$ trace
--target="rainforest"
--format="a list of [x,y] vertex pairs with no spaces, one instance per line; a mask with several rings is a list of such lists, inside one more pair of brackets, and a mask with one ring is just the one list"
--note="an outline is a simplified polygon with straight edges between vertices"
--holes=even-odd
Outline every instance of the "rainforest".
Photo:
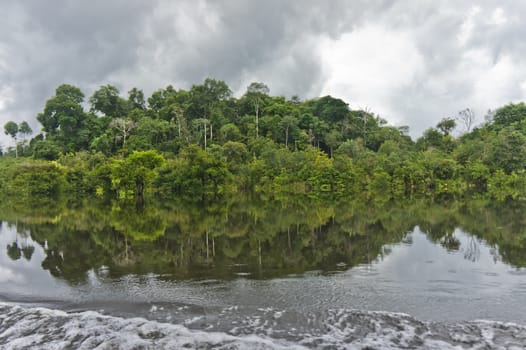
[[526,198],[526,109],[525,103],[509,104],[487,112],[484,123],[475,125],[475,114],[468,108],[446,117],[415,140],[410,137],[408,127],[389,125],[386,120],[368,110],[352,110],[344,100],[328,96],[305,100],[272,95],[264,83],[251,83],[241,97],[236,98],[225,82],[212,78],[185,90],[168,87],[155,91],[148,99],[139,88],[132,88],[125,99],[114,85],[101,86],[88,99],[78,87],[65,84],[58,86],[36,117],[41,130],[34,136],[29,122],[8,121],[3,131],[12,138],[13,146],[4,149],[0,158],[0,196],[12,198],[49,197],[71,194],[78,198],[96,196],[121,200],[134,199],[141,201],[149,196],[200,200],[242,193],[260,194],[276,198],[292,195],[329,198],[358,197],[368,200],[385,201],[392,199],[422,197],[436,199],[485,197],[501,200]]

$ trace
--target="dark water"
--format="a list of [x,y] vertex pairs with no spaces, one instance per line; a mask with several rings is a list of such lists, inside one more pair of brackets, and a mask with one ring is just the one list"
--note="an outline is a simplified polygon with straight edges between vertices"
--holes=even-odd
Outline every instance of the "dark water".
[[335,349],[524,349],[526,345],[526,227],[523,216],[525,207],[517,203],[497,204],[483,202],[432,204],[425,202],[401,203],[327,203],[316,201],[257,201],[241,199],[208,204],[150,204],[143,208],[115,203],[60,203],[42,208],[11,204],[1,207],[0,250],[0,348],[15,349],[93,349],[197,348],[242,349],[310,348]]

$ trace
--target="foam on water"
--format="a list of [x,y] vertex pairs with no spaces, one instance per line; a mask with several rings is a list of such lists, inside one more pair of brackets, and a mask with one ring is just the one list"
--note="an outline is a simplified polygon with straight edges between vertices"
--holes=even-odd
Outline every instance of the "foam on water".
[[517,324],[488,321],[479,321],[456,323],[422,322],[406,314],[349,310],[332,310],[317,318],[307,317],[304,322],[311,325],[299,325],[287,324],[287,310],[265,309],[254,315],[235,317],[237,307],[226,308],[218,317],[224,316],[231,327],[228,331],[216,331],[212,326],[194,330],[192,320],[184,325],[158,322],[141,318],[124,318],[104,315],[93,311],[70,313],[52,309],[23,307],[0,303],[0,348],[5,349],[179,349],[183,348],[202,349],[417,349],[524,349],[526,345],[526,327]]
[[217,349],[291,349],[303,347],[282,340],[270,339],[253,335],[245,336],[235,336],[220,332],[208,332],[192,330],[180,325],[161,323],[140,318],[123,318],[107,316],[91,311],[79,313],[66,313],[61,311],[42,308],[25,308],[0,304],[0,347],[7,349],[178,349],[182,348]]

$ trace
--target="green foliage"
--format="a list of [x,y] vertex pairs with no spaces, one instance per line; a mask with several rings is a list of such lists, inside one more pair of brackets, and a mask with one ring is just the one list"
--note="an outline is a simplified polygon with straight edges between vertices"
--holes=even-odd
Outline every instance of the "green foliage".
[[54,197],[60,195],[66,186],[65,169],[55,162],[48,162],[24,160],[23,161],[10,164],[6,171],[3,183],[3,189],[4,193],[10,196],[15,196],[21,198],[37,197],[42,196]]
[[508,173],[518,170],[523,170],[526,166],[526,136],[519,131],[509,127],[505,127],[492,142],[492,149],[490,161],[495,169],[501,169]]
[[513,103],[497,109],[493,117],[493,124],[496,128],[500,128],[512,125],[512,124],[520,122],[526,119],[526,105],[522,102],[514,105]]
[[[102,113],[102,114],[112,118],[123,117],[127,114],[130,106],[128,105],[126,100],[122,99],[119,95],[119,90],[114,86],[108,84],[97,89],[89,99],[89,102],[91,106],[91,111]],[[144,96],[142,96],[142,102],[140,92],[136,90],[132,90],[131,96],[134,107],[139,106],[140,109],[141,101],[144,106]]]
[[[164,168],[157,183],[162,187],[171,189],[169,193],[162,193],[166,195],[180,194],[189,196],[196,195],[207,195],[220,194],[224,188],[228,174],[227,166],[225,160],[221,158],[215,157],[198,146],[194,145],[190,145],[180,153],[176,161],[172,163],[170,168]],[[169,186],[163,185],[168,182]]]
[[19,125],[12,121],[8,121],[4,126],[4,132],[5,134],[10,136],[14,139],[16,140],[18,132],[19,132]]
[[[522,181],[526,163],[526,108],[524,103],[510,104],[497,110],[492,120],[471,130],[474,116],[470,109],[462,111],[457,119],[445,118],[433,128],[428,128],[415,144],[408,135],[408,128],[391,126],[382,118],[369,111],[351,109],[345,101],[329,96],[306,100],[269,95],[269,88],[263,83],[251,83],[242,97],[236,99],[225,82],[209,78],[187,90],[175,90],[171,85],[156,91],[147,99],[139,88],[130,89],[127,99],[121,97],[117,88],[111,85],[102,86],[88,99],[90,111],[84,111],[84,95],[78,87],[65,84],[58,87],[37,117],[43,132],[27,143],[25,137],[32,133],[28,123],[8,122],[4,128],[5,133],[15,138],[16,147],[6,149],[5,154],[50,161],[59,160],[68,189],[76,193],[126,197],[131,196],[142,197],[146,189],[164,196],[212,197],[238,191],[255,192],[278,196],[294,193],[307,193],[313,197],[364,196],[379,202],[389,198],[409,197],[466,196],[488,194],[496,198],[523,198]],[[458,119],[466,132],[458,139],[452,135]],[[10,187],[13,179],[5,175],[2,181],[4,188]]]
[[101,186],[101,181],[96,174],[96,169],[107,162],[107,158],[101,153],[94,153],[83,151],[75,154],[71,153],[62,156],[58,159],[58,163],[63,167],[68,187],[68,193],[75,193],[79,195],[96,193],[97,187]]
[[46,135],[46,139],[53,141],[62,148],[63,152],[76,151],[81,149],[87,146],[89,135],[82,132],[88,121],[88,117],[84,112],[81,103],[83,102],[84,96],[80,89],[73,86],[64,84],[60,86],[56,89],[56,95],[47,101],[43,112],[38,114],[37,119],[42,125],[42,128]]
[[55,142],[50,140],[42,140],[34,143],[33,148],[33,152],[35,159],[52,160],[57,160],[61,153],[61,149],[59,145]]
[[437,129],[438,129],[447,137],[456,126],[456,122],[455,119],[451,118],[443,118],[437,125]]
[[124,159],[114,159],[110,165],[111,173],[111,180],[114,189],[121,193],[122,196],[126,196],[127,193],[132,193],[138,197],[142,197],[144,193],[146,186],[152,183],[158,175],[158,169],[164,164],[165,160],[163,156],[152,150],[148,151],[134,151],[131,155]]
[[[98,271],[103,265],[112,277],[149,273],[176,278],[238,277],[240,266],[254,278],[288,276],[293,273],[316,270],[333,272],[338,263],[345,263],[345,269],[381,258],[390,252],[384,247],[402,243],[417,225],[428,239],[450,251],[462,250],[461,256],[472,259],[480,241],[489,246],[496,259],[517,268],[526,267],[524,252],[526,233],[524,218],[520,214],[526,209],[524,203],[512,202],[496,203],[492,200],[476,200],[450,201],[440,204],[426,200],[398,201],[382,201],[378,193],[373,199],[361,197],[354,200],[330,200],[287,195],[278,200],[240,196],[226,197],[214,200],[191,202],[178,200],[149,203],[146,207],[138,207],[127,202],[93,200],[77,203],[53,200],[36,205],[17,202],[15,197],[0,203],[0,218],[4,225],[15,225],[24,235],[29,234],[31,239],[20,239],[7,243],[5,253],[13,260],[31,259],[32,250],[43,253],[42,267],[54,276],[68,282],[81,283],[88,280],[91,271]],[[460,242],[455,228],[461,228],[469,240]]]
[[343,100],[331,97],[332,96],[325,96],[317,99],[312,102],[312,110],[313,114],[321,119],[329,122],[334,123],[344,120],[349,114],[348,104],[343,101]]

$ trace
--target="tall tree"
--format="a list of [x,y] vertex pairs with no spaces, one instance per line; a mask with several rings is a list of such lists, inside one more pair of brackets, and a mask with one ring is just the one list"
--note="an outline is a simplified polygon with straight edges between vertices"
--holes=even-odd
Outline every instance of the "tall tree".
[[128,93],[128,101],[131,105],[132,108],[136,109],[145,110],[145,99],[143,91],[134,87]]
[[114,187],[118,190],[132,190],[136,197],[142,198],[146,186],[152,182],[158,176],[158,168],[163,165],[165,161],[164,157],[153,150],[147,151],[135,151],[125,159],[121,160],[115,160],[111,166],[111,176]]
[[75,151],[87,146],[90,142],[86,138],[85,134],[81,133],[82,129],[86,127],[86,115],[81,104],[83,103],[84,95],[80,89],[74,86],[64,84],[57,87],[55,96],[51,98],[47,101],[43,112],[38,114],[37,119],[42,125],[47,138],[56,142],[60,145],[63,151]]
[[190,96],[189,106],[187,110],[187,114],[191,120],[198,119],[205,119],[209,120],[210,141],[213,139],[213,133],[214,125],[220,128],[222,125],[223,113],[223,109],[227,100],[231,98],[232,94],[231,90],[225,82],[208,78],[201,84],[192,86],[189,92]]
[[19,126],[19,133],[22,134],[23,138],[27,137],[28,136],[32,133],[32,130],[28,123],[26,121],[22,121]]
[[495,112],[493,116],[493,125],[497,126],[498,128],[502,128],[511,125],[512,123],[519,122],[526,119],[526,104],[522,102],[517,104],[509,104],[498,109]]
[[23,153],[26,148],[26,140],[27,136],[31,135],[32,131],[31,127],[29,125],[26,121],[22,121],[19,125],[19,134],[21,135],[22,139],[22,140],[20,143],[21,149]]
[[261,105],[264,100],[265,96],[268,96],[270,90],[264,83],[256,82],[252,82],[248,87],[245,95],[251,102],[254,108],[255,114],[256,136],[257,138],[259,135],[259,116]]
[[286,115],[288,116],[284,116],[280,122],[280,125],[283,130],[284,128],[285,136],[285,146],[288,147],[289,136],[292,130],[296,128],[299,122],[296,118],[290,115]]
[[19,128],[18,124],[12,121],[8,121],[4,126],[4,133],[7,135],[11,136],[15,142],[15,158],[19,157],[18,156],[18,146],[17,137],[19,132]]
[[468,133],[470,132],[472,127],[475,120],[475,114],[473,110],[469,108],[467,108],[457,113],[457,114],[456,120],[463,125],[464,131],[464,132]]
[[67,118],[79,118],[83,112],[81,104],[84,98],[84,94],[76,87],[67,84],[63,84],[56,89],[55,96],[51,98],[47,101],[43,112],[38,114],[37,119],[43,126],[43,131],[47,134],[53,135],[57,134],[62,121]]
[[334,98],[331,96],[325,96],[314,100],[309,103],[312,105],[312,111],[314,115],[328,122],[332,122],[334,123],[343,120],[349,113],[349,108],[347,103],[340,99]]
[[437,125],[437,129],[438,129],[445,135],[443,136],[448,136],[451,132],[456,126],[456,122],[455,119],[451,118],[443,118]]
[[[89,99],[89,103],[91,104],[91,112],[99,112],[103,114],[112,118],[125,117],[127,113],[127,101],[119,96],[119,90],[115,86],[111,85],[105,85],[96,90],[93,94]],[[138,97],[138,91],[135,97]]]
[[120,139],[121,141],[122,139],[122,147],[125,147],[126,143],[126,141],[130,135],[131,130],[132,130],[136,127],[136,123],[131,120],[123,118],[116,118],[111,121],[110,126],[115,132],[116,134],[116,140]]

